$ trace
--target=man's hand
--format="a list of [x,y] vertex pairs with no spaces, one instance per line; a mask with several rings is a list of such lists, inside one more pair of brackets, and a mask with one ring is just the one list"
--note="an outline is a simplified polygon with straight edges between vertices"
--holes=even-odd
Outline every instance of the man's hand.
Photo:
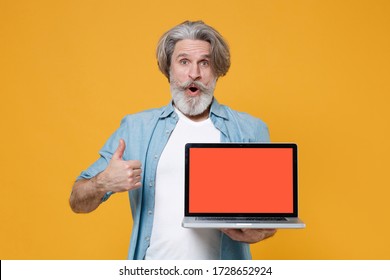
[[102,173],[97,176],[96,181],[97,185],[103,187],[106,191],[121,192],[128,191],[137,188],[141,186],[141,162],[137,160],[129,160],[127,161],[123,160],[123,154],[125,150],[126,146],[124,140],[120,138],[119,143],[117,150],[114,153],[106,169]]
[[232,239],[236,241],[239,241],[247,243],[255,243],[270,237],[274,235],[276,233],[276,229],[251,229],[246,228],[242,229],[221,229],[221,231],[227,235]]
[[116,192],[122,192],[137,188],[141,186],[141,162],[137,160],[124,161],[122,157],[125,150],[125,143],[121,138],[118,147],[114,153],[106,169],[96,176],[91,179],[81,179],[75,182],[69,201],[73,211],[77,213],[87,213],[96,209],[100,205],[101,200],[105,193],[109,191]]

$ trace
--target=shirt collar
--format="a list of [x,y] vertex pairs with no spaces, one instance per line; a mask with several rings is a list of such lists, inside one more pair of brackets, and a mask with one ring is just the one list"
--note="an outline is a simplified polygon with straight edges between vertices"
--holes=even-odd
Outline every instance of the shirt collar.
[[228,119],[228,115],[227,115],[226,111],[223,106],[219,104],[219,102],[215,99],[217,98],[213,98],[213,101],[211,105],[210,111],[210,115],[212,114],[216,116],[221,118]]
[[169,104],[164,108],[160,116],[161,120],[163,118],[165,118],[169,116],[173,113],[174,113],[174,111],[173,100],[171,100]]

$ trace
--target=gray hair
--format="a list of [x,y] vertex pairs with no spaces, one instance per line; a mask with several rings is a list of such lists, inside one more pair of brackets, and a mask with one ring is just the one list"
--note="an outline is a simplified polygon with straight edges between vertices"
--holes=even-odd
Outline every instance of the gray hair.
[[228,44],[220,34],[213,28],[207,25],[202,21],[185,21],[166,32],[160,39],[158,43],[156,54],[160,71],[169,79],[172,54],[173,54],[176,43],[181,40],[187,39],[207,41],[211,46],[211,65],[215,75],[218,77],[224,76],[228,71],[230,67],[230,53]]

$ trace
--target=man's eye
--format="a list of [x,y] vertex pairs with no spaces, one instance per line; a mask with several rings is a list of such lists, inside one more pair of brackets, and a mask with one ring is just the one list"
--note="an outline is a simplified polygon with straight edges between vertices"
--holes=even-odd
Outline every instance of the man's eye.
[[201,66],[208,66],[209,65],[209,61],[201,61],[200,65],[201,63]]
[[188,63],[188,60],[180,60],[180,64],[185,65],[189,64]]

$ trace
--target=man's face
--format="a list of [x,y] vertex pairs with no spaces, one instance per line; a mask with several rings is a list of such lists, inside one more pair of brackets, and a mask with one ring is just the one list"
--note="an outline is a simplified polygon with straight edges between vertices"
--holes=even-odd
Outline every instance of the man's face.
[[210,45],[207,41],[186,39],[177,42],[172,56],[170,72],[170,80],[171,92],[175,106],[184,114],[188,116],[197,116],[205,112],[209,107],[212,101],[216,80],[214,73],[211,66],[210,49]]

